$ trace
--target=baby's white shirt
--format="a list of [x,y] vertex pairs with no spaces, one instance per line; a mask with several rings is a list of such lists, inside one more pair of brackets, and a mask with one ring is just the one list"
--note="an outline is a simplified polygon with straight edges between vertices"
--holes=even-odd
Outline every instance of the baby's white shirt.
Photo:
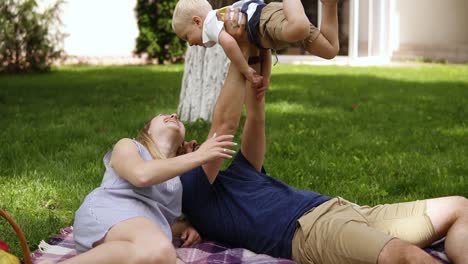
[[219,41],[219,35],[222,30],[224,26],[223,22],[218,20],[216,15],[217,11],[218,10],[211,10],[207,15],[204,21],[202,32],[202,37],[203,45],[206,47],[211,47],[218,43]]
[[[202,32],[202,42],[205,47],[211,47],[218,43],[219,43],[219,33],[223,30],[224,26],[224,22],[218,20],[217,15],[217,9],[209,12],[206,17],[204,21]],[[247,15],[247,22],[252,17],[258,5],[257,3],[250,3],[246,11]],[[241,0],[232,4],[230,8],[237,8],[241,9],[244,4],[251,0]],[[239,13],[238,24],[242,18],[242,13]],[[231,17],[233,14],[231,12]],[[260,1],[263,2],[263,0]]]

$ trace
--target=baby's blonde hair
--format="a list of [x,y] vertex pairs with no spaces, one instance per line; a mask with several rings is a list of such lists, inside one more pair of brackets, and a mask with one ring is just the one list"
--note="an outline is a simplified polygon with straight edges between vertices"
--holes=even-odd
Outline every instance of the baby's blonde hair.
[[204,19],[207,13],[212,10],[212,6],[210,4],[207,0],[179,0],[177,3],[173,13],[172,26],[174,32],[178,35],[184,27],[185,28],[192,20],[192,16],[199,16]]

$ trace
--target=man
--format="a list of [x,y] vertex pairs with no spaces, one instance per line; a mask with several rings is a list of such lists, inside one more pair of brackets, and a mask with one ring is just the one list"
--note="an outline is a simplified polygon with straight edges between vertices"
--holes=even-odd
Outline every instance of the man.
[[[245,103],[247,115],[242,136],[241,152],[237,154],[232,163],[225,171],[220,171],[221,161],[207,163],[180,176],[183,186],[183,211],[194,226],[204,238],[223,242],[234,247],[243,247],[258,253],[268,254],[277,257],[291,258],[300,263],[438,263],[421,248],[446,235],[446,254],[455,263],[468,263],[468,200],[463,197],[448,197],[374,207],[358,206],[339,197],[333,198],[307,191],[296,190],[281,182],[266,175],[262,166],[266,150],[265,121],[263,90],[257,91],[246,82],[235,66],[231,65],[224,87],[218,99],[213,116],[213,121],[209,135],[234,134],[238,128],[242,107]],[[246,56],[254,54],[255,50],[240,40],[240,45]],[[226,30],[242,34],[244,25],[240,26],[240,31],[236,31],[237,25],[230,26],[226,23]],[[257,92],[261,95],[261,100],[257,100]]]

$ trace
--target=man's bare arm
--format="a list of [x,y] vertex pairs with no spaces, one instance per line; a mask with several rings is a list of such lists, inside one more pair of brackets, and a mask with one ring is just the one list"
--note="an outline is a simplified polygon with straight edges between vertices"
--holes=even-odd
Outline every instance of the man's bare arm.
[[[223,87],[218,98],[214,109],[211,128],[207,137],[213,137],[215,133],[218,135],[234,135],[238,127],[245,95],[245,79],[235,65],[231,64]],[[214,182],[214,181],[224,160],[221,159],[202,165],[204,171],[207,176],[210,183]]]
[[[212,137],[215,133],[218,135],[231,134],[235,134],[239,125],[243,105],[245,100],[246,84],[251,82],[246,81],[243,76],[235,65],[231,64],[224,84],[219,96],[213,113],[212,124],[208,137]],[[243,55],[243,59],[247,59],[253,49],[246,39],[244,34],[245,30],[245,18],[238,27],[233,27],[228,15],[225,20],[225,28],[228,33],[236,36],[238,43]],[[223,160],[220,160],[209,163],[202,166],[207,176],[210,183],[213,183],[217,176]],[[262,77],[258,75],[255,76],[257,82],[261,82]]]
[[[265,118],[265,95],[264,97],[265,90],[261,91],[259,97],[259,88],[254,87],[249,83],[247,83],[246,88],[245,102],[247,113],[242,136],[241,150],[246,159],[260,172],[265,157],[266,149]],[[257,64],[253,66],[258,72],[260,69],[260,64]],[[269,69],[262,69],[262,74],[264,71],[269,71]],[[260,89],[266,89],[269,87],[262,87]],[[271,62],[271,54],[270,56],[270,64]]]

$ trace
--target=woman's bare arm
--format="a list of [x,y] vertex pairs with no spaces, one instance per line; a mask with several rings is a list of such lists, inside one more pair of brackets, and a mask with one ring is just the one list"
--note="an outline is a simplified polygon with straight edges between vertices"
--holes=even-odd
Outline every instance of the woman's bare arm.
[[110,165],[116,172],[120,176],[128,181],[133,185],[137,187],[144,187],[163,182],[201,165],[220,158],[229,158],[233,154],[229,151],[221,151],[224,149],[229,150],[235,143],[232,142],[232,136],[228,135],[221,136],[205,141],[197,151],[171,158],[165,159],[143,160],[139,153],[138,148],[134,142],[130,139],[126,138],[119,140],[112,151],[112,156],[110,161]]

